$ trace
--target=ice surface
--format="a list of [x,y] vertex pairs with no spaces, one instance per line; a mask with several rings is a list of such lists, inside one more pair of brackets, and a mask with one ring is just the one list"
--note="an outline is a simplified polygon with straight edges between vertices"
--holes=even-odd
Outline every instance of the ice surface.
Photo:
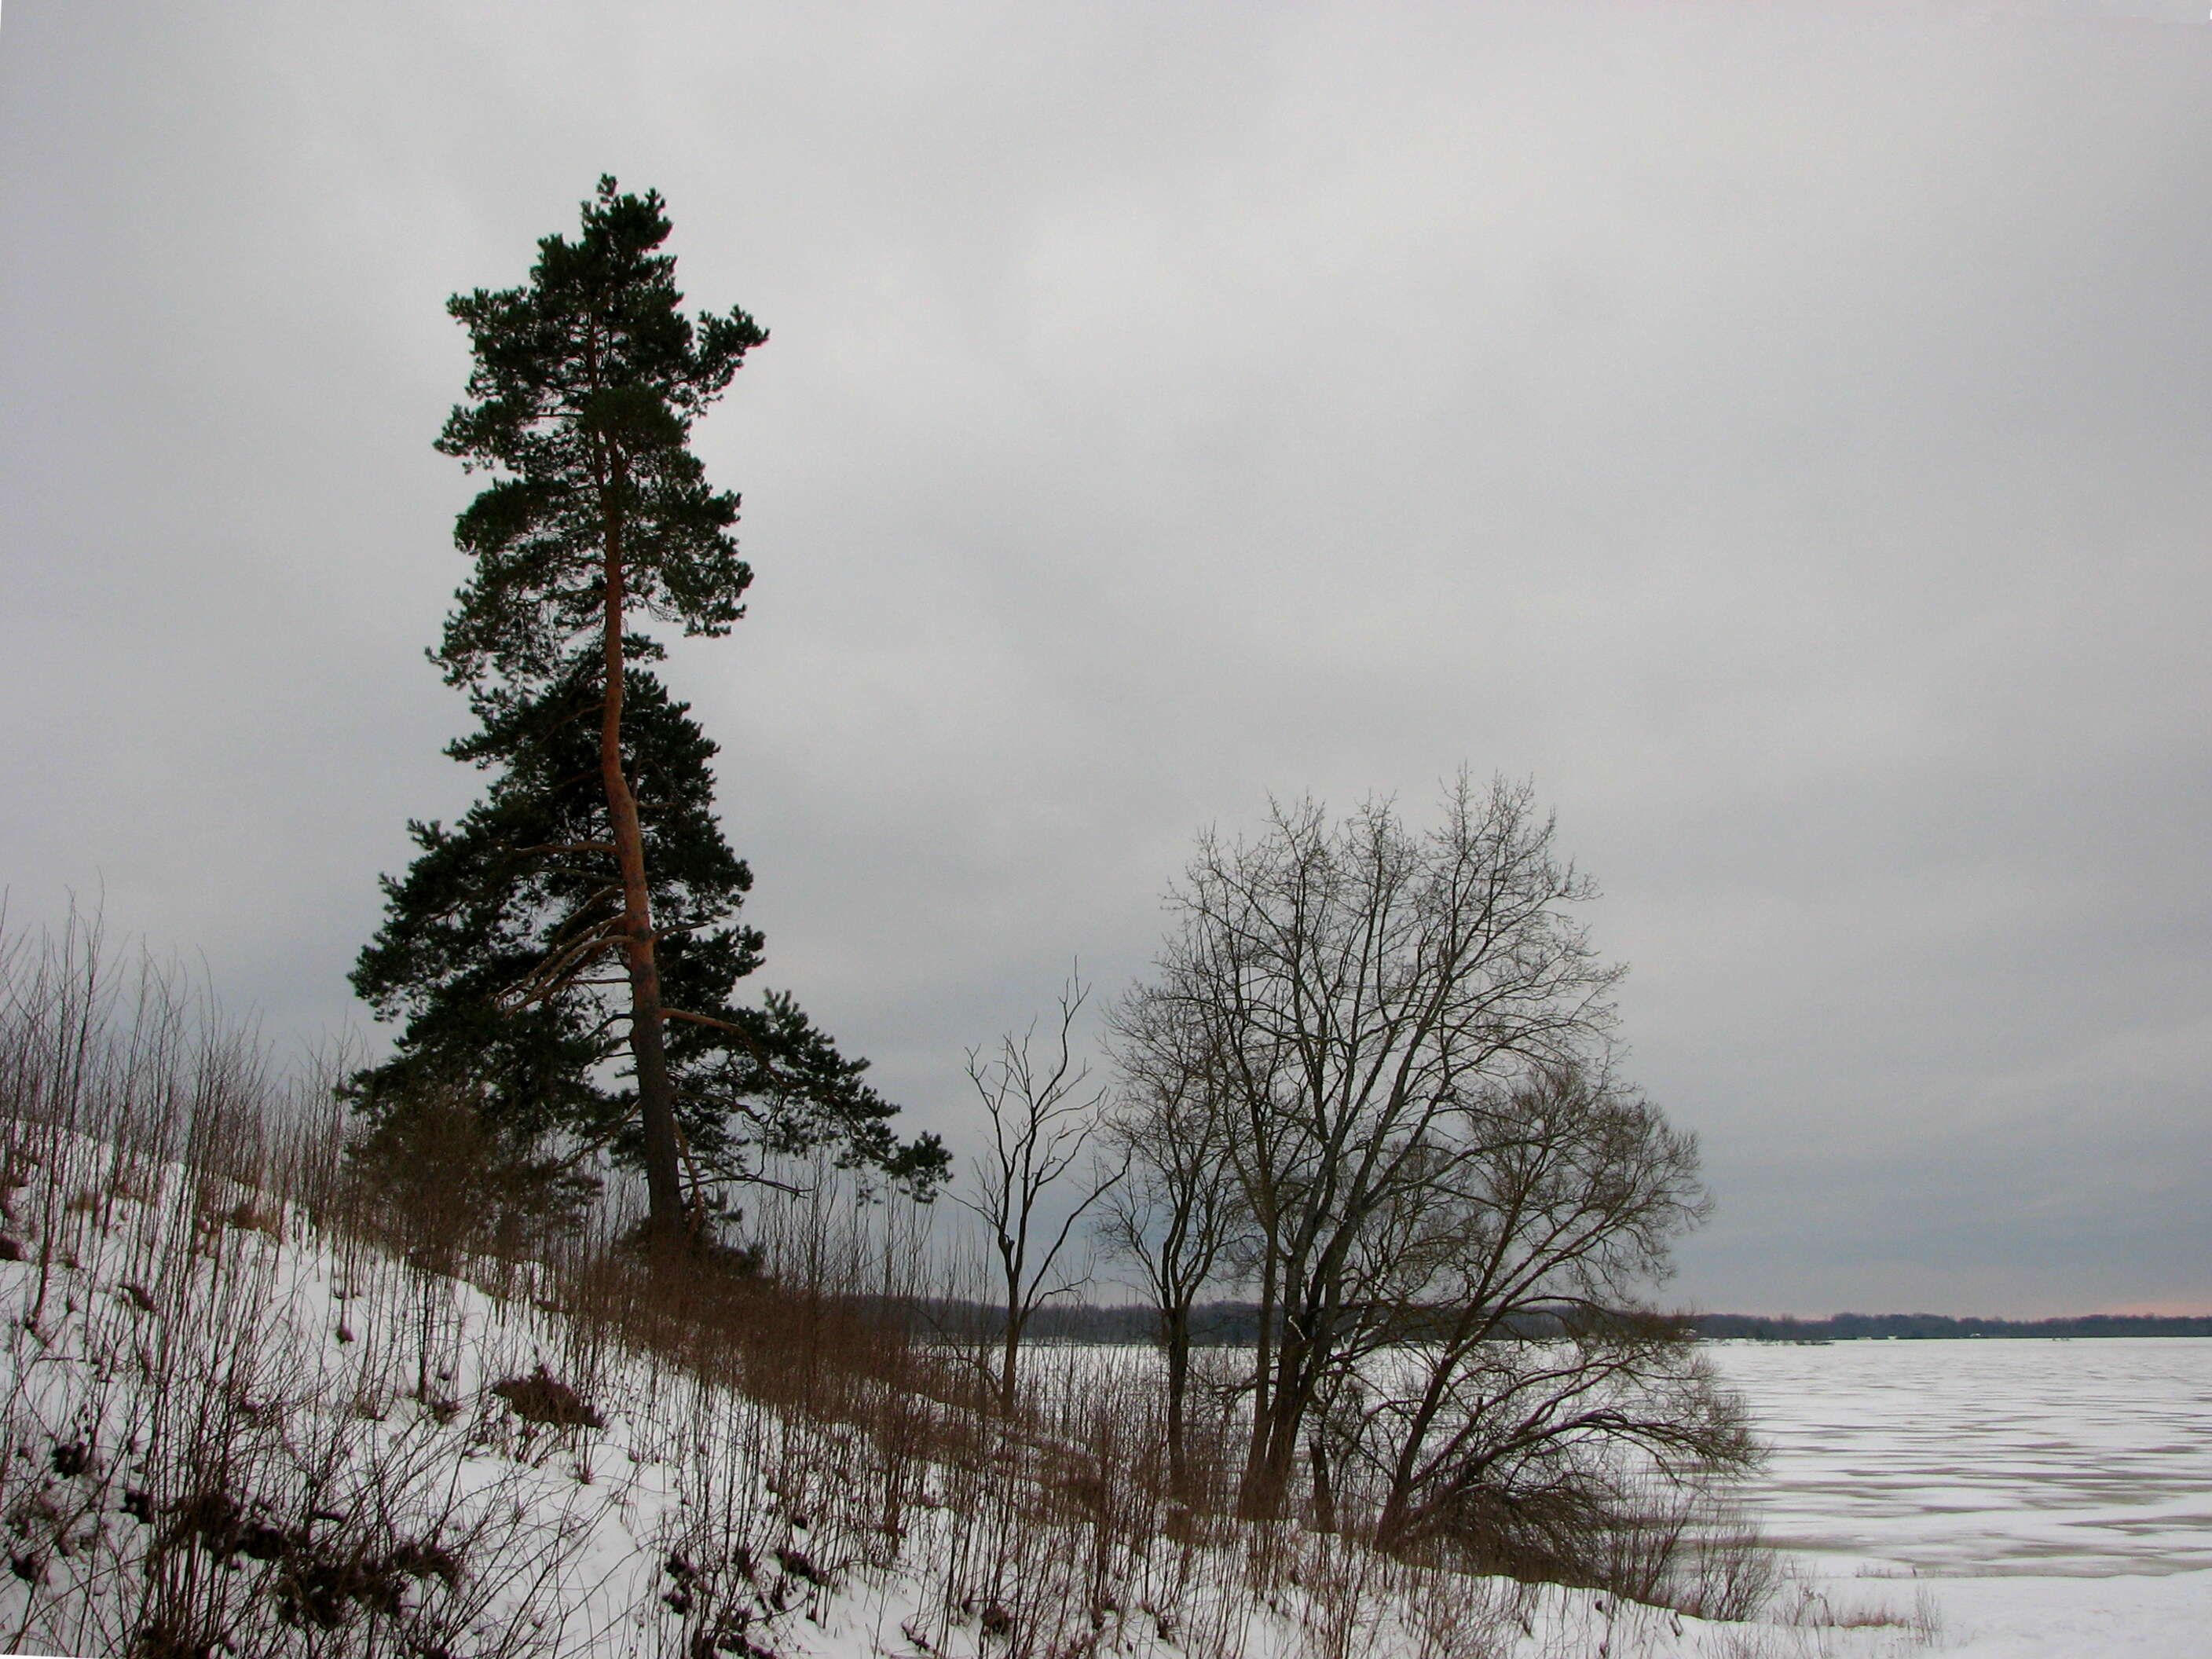
[[1718,1343],[1710,1352],[1724,1375],[1745,1392],[1775,1456],[1753,1500],[1761,1523],[1820,1593],[1837,1601],[1874,1598],[1889,1580],[1920,1578],[1944,1614],[1943,1650],[1983,1656],[2212,1656],[2212,1338],[1848,1342],[1821,1346]]

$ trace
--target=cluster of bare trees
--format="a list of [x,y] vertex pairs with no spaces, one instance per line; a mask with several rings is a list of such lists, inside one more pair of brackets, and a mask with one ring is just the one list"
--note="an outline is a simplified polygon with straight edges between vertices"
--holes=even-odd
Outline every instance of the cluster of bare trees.
[[[1667,1275],[1668,1243],[1705,1212],[1694,1141],[1613,1073],[1608,1041],[1619,968],[1600,959],[1574,913],[1594,889],[1555,849],[1553,827],[1523,787],[1461,779],[1446,792],[1442,825],[1418,830],[1382,802],[1335,820],[1311,802],[1279,809],[1256,840],[1204,839],[1170,902],[1178,922],[1148,978],[1109,1011],[1110,1092],[1072,1093],[1064,1001],[1059,1043],[1041,1074],[1015,1042],[976,1077],[999,1138],[988,1209],[1008,1283],[1008,1388],[1020,1314],[1034,1303],[1039,1257],[1018,1225],[1036,1206],[1037,1172],[1066,1173],[1095,1121],[1100,1160],[1062,1220],[1097,1205],[1103,1240],[1129,1264],[1158,1310],[1166,1371],[1168,1450],[1175,1480],[1186,1477],[1194,1403],[1203,1395],[1243,1441],[1233,1501],[1249,1516],[1281,1516],[1301,1497],[1320,1526],[1364,1529],[1386,1547],[1470,1542],[1503,1566],[1538,1570],[1657,1480],[1694,1479],[1746,1463],[1752,1443],[1675,1325],[1642,1310],[1641,1297]],[[1200,1387],[1193,1376],[1193,1310],[1231,1295],[1257,1301],[1259,1340],[1240,1378]]]

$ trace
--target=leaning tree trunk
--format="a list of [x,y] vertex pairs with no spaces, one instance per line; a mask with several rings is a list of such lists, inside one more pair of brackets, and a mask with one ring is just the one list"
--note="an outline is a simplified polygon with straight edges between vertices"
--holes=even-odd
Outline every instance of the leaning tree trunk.
[[611,501],[605,514],[605,553],[604,691],[599,757],[623,896],[625,962],[631,994],[630,1043],[639,1098],[649,1206],[648,1232],[658,1240],[680,1238],[685,1229],[673,1093],[666,1061],[662,1007],[641,830],[635,799],[622,766],[622,724],[625,659],[623,645],[625,599],[620,514]]

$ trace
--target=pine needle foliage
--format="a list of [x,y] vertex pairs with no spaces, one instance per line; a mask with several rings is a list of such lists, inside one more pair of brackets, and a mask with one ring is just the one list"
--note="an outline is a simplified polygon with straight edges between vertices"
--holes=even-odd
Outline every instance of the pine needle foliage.
[[817,1154],[929,1191],[946,1164],[934,1136],[902,1143],[888,1126],[895,1110],[787,994],[740,1003],[738,985],[762,965],[763,938],[738,916],[752,874],[724,839],[714,811],[713,742],[647,666],[666,654],[640,622],[719,636],[741,618],[751,571],[736,551],[737,495],[713,489],[689,443],[690,429],[766,336],[745,313],[684,316],[659,196],[625,194],[603,178],[575,240],[545,237],[526,286],[455,296],[448,308],[469,330],[476,365],[437,447],[491,479],[456,523],[456,545],[474,562],[431,659],[469,699],[478,728],[447,751],[490,775],[484,797],[454,824],[410,823],[418,856],[404,877],[385,878],[386,923],[358,959],[352,983],[380,1018],[404,1022],[391,1059],[354,1077],[350,1091],[371,1114],[459,1089],[501,1134],[610,1153],[645,1168],[656,1234],[694,1231],[733,1182],[760,1181],[772,1156]]

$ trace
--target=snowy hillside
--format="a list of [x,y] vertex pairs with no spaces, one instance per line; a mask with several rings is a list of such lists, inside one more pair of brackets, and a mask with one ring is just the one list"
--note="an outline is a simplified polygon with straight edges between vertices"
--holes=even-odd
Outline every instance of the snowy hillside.
[[[180,1157],[17,1121],[4,1130],[0,1508],[11,1571],[0,1579],[8,1650],[39,1654],[621,1654],[1024,1656],[1088,1653],[1481,1659],[1483,1656],[1893,1654],[1917,1645],[1904,1622],[1846,1629],[1795,1623],[1727,1626],[1577,1590],[1541,1589],[1408,1566],[1300,1529],[1147,1512],[1148,1498],[1100,1479],[1109,1462],[1081,1438],[968,1427],[957,1406],[864,1378],[812,1397],[756,1372],[751,1390],[706,1374],[669,1346],[625,1342],[617,1322],[551,1311],[542,1271],[480,1261],[459,1277],[404,1262],[319,1207],[217,1172],[252,1152],[270,1180],[305,1167],[301,1148],[185,1133]],[[1111,1360],[1089,1360],[1082,1394],[1102,1407],[1116,1392]],[[804,1315],[763,1298],[763,1318]]]
[[1158,1357],[1145,1349],[1035,1352],[1011,1407],[953,1324],[915,1318],[945,1274],[928,1265],[926,1212],[862,1199],[824,1170],[744,1218],[745,1248],[641,1254],[622,1187],[547,1209],[560,1184],[518,1176],[468,1110],[424,1108],[403,1143],[364,1135],[334,1097],[331,1067],[284,1082],[258,1043],[210,1017],[157,965],[121,980],[100,967],[95,933],[36,951],[0,939],[0,1652],[168,1659],[734,1655],[742,1659],[1875,1659],[1920,1650],[1931,1619],[1894,1584],[1841,1598],[1778,1574],[1778,1559],[1711,1507],[1637,1506],[1612,1528],[1575,1534],[1577,1582],[1636,1592],[1525,1584],[1461,1570],[1480,1546],[1462,1536],[1405,1559],[1298,1519],[1235,1518],[1238,1391],[1218,1386],[1180,1480],[1168,1478]]

